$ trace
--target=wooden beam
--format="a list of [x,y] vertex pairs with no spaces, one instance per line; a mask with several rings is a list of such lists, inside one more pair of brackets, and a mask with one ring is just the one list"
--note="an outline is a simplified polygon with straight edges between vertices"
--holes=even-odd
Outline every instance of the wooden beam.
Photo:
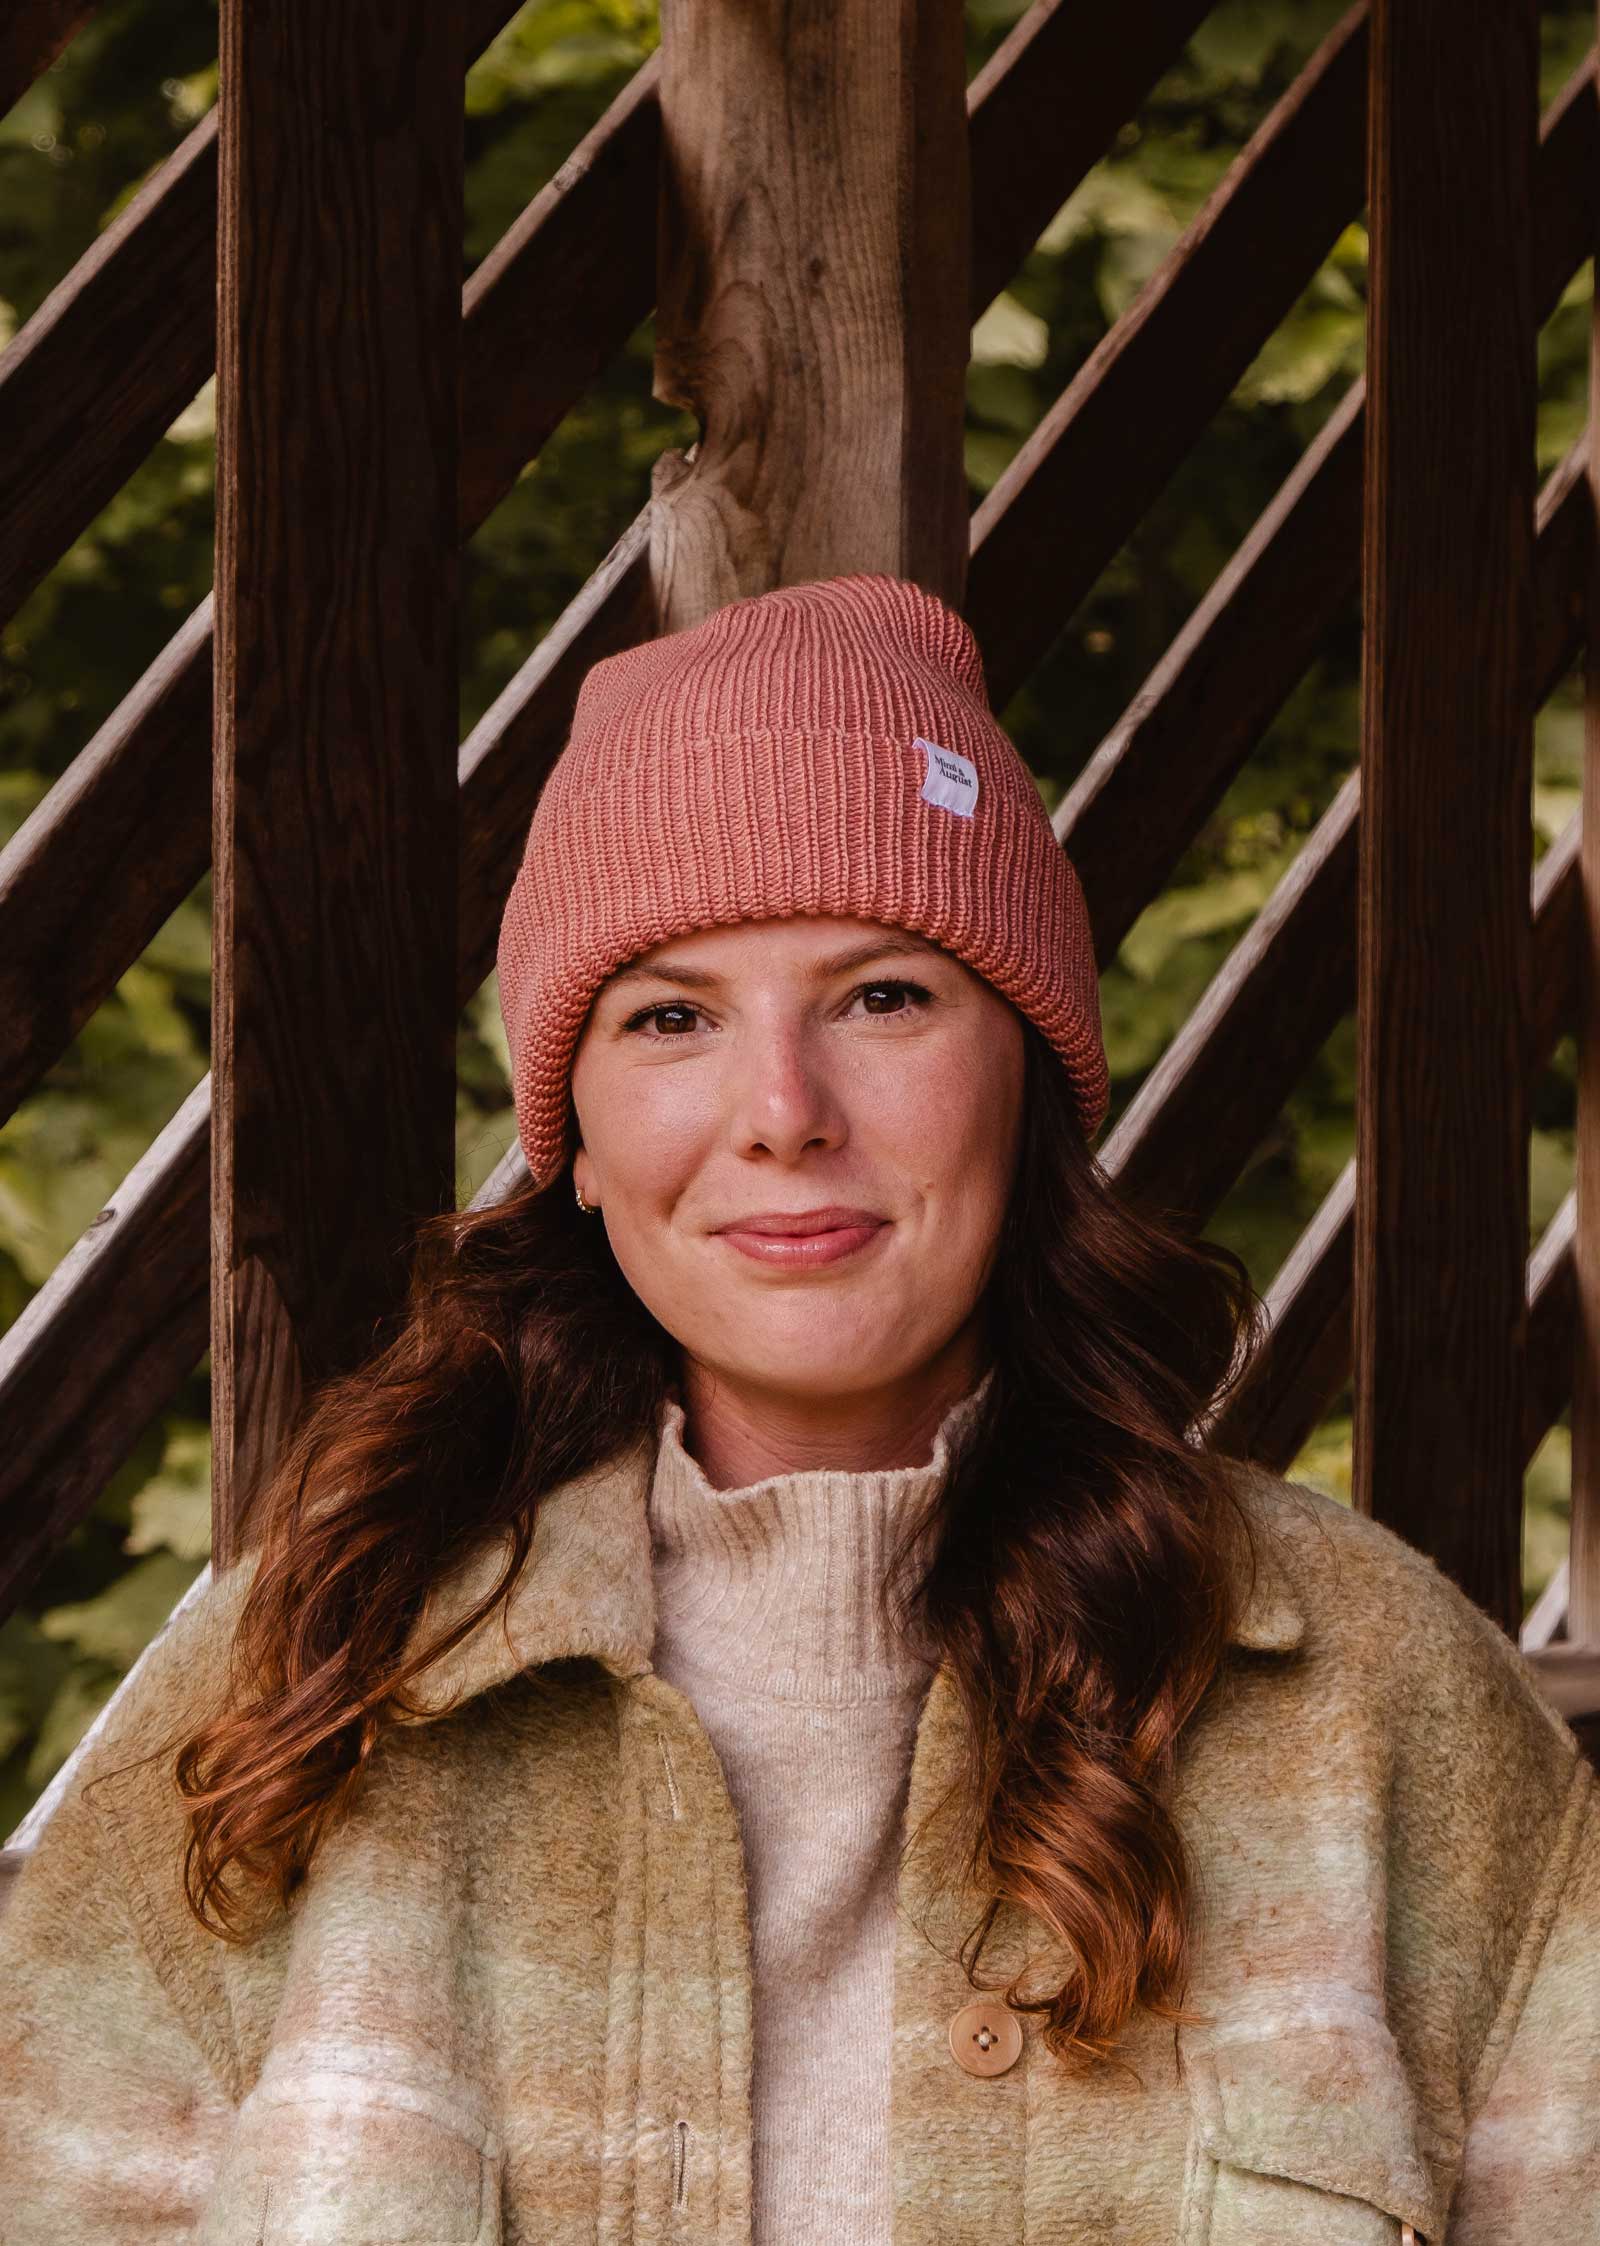
[[914,578],[959,607],[965,586],[968,517],[962,430],[971,287],[970,202],[963,16],[958,0],[747,0],[732,10],[707,0],[663,0],[661,106],[664,157],[658,255],[656,397],[694,413],[703,432],[690,456],[671,451],[657,463],[652,512],[652,574],[660,629],[674,631],[738,596],[853,568]]
[[[209,595],[0,855],[0,1119],[47,1070],[206,869],[211,841],[205,798],[212,657]],[[648,311],[654,295],[653,207],[659,150],[658,58],[650,59],[470,279],[463,296],[463,417],[459,529],[465,539],[493,510],[593,377]],[[1075,75],[1063,7],[1040,0],[968,91],[976,177],[975,268],[1005,278],[1065,195],[1099,156],[1125,111],[1180,51],[1195,0],[1160,0],[1128,27],[1109,75],[1084,88]],[[77,411],[70,320],[35,338],[35,398]],[[70,511],[82,455],[72,451],[50,466]],[[1047,121],[1051,127],[1027,162],[1013,168],[1010,155]],[[106,897],[107,910],[86,924],[75,903],[85,891]],[[103,279],[131,289],[135,280],[120,249]],[[8,455],[21,474],[31,449],[18,439]],[[6,412],[6,355],[0,358],[0,432]],[[158,408],[170,417],[190,394],[183,389]],[[183,363],[154,353],[153,374]],[[527,370],[517,383],[504,380],[508,363]],[[0,495],[4,495],[7,449],[0,443]],[[116,419],[122,394],[100,409]]]
[[[1350,1375],[1352,1351],[1352,1291],[1355,1253],[1355,1160],[1345,1167],[1265,1295],[1270,1328],[1248,1379],[1235,1390],[1212,1422],[1212,1437],[1219,1448],[1285,1471]],[[1576,1004],[1577,819],[1537,865],[1533,885],[1536,1008],[1534,1022],[1534,1068],[1545,1065]],[[1529,1367],[1521,1441],[1524,1469],[1564,1402],[1571,1375],[1571,1293],[1560,1218],[1549,1227],[1528,1267]],[[1292,976],[1296,962],[1285,960],[1282,971]]]
[[1367,494],[1364,549],[1364,718],[1359,932],[1354,1501],[1419,1547],[1511,1633],[1519,1623],[1531,1000],[1530,819],[1534,668],[1535,163],[1538,133],[1536,0],[1485,0],[1466,15],[1449,0],[1374,0],[1370,118]]
[[[0,1423],[21,1433],[0,1452],[0,1618],[14,1609],[52,1553],[89,1510],[144,1429],[203,1355],[207,1340],[206,1284],[212,1081],[207,1076],[0,1342]],[[457,1009],[481,986],[491,966],[498,919],[537,794],[566,735],[581,678],[595,661],[642,636],[648,605],[648,522],[639,517],[470,736],[459,757],[461,865],[455,985]]]
[[1591,1762],[1600,1762],[1600,1649],[1593,1645],[1567,1642],[1529,1651],[1525,1658],[1545,1697],[1575,1732]]
[[[1157,1198],[1168,1215],[1199,1229],[1221,1201],[1356,994],[1356,897],[1362,775],[1351,774],[1238,944],[1123,1112],[1101,1155],[1127,1194]],[[1579,644],[1570,587],[1590,546],[1589,526],[1575,447],[1542,494],[1537,559],[1538,700],[1568,671]],[[1550,1044],[1572,1016],[1573,973],[1558,972],[1550,948],[1567,926],[1552,919],[1539,941],[1552,972],[1535,980],[1540,996],[1534,1022]],[[1157,771],[1146,766],[1152,795],[1160,793]]]
[[[463,1000],[478,986],[492,956],[492,935],[519,834],[570,715],[570,696],[588,663],[643,632],[639,559],[648,521],[641,517],[483,721],[461,757],[463,848],[460,990]],[[0,1402],[10,1423],[35,1426],[39,1443],[13,1473],[0,1460],[0,1521],[23,1523],[55,1476],[70,1471],[70,1448],[117,1348],[117,1323],[165,1319],[174,1283],[140,1249],[164,1227],[161,1194],[130,1208],[117,1196],[133,1242],[119,1286],[99,1292],[89,1280],[79,1316],[73,1303],[54,1300],[46,1329],[21,1365],[0,1341]],[[1280,701],[1299,674],[1273,670],[1280,639],[1273,609],[1256,629],[1243,594],[1225,604],[1226,627],[1253,661],[1229,660],[1227,642],[1192,647],[1182,668],[1183,694],[1204,693],[1209,725],[1196,730],[1178,698],[1161,717],[1166,696],[1145,688],[1123,726],[1131,752],[1163,734],[1194,757],[1215,731],[1238,742],[1238,762],[1253,744],[1250,714],[1229,698],[1256,692],[1257,670]],[[1576,72],[1546,120],[1541,169],[1541,287],[1553,300],[1586,250],[1597,137],[1592,63]],[[1578,557],[1588,554],[1590,512],[1573,504],[1573,476],[1582,485],[1581,456],[1577,455],[1547,485],[1540,545],[1542,668],[1568,663],[1579,645],[1583,602]],[[1322,525],[1348,518],[1353,482],[1321,499],[1327,457],[1268,514],[1297,527],[1287,548],[1270,536],[1256,547],[1244,582],[1253,598],[1284,582],[1293,553],[1315,560]],[[1057,822],[1094,896],[1118,892],[1110,857],[1137,852],[1143,824],[1113,821],[1107,848],[1083,847],[1070,819]],[[168,1148],[162,1188],[181,1207],[180,1172],[208,1158],[205,1130]],[[136,1433],[193,1364],[193,1355],[159,1385],[142,1390],[126,1420]],[[1153,778],[1135,753],[1127,782],[1149,809]],[[1318,574],[1312,603],[1343,598],[1337,568]],[[1184,842],[1179,838],[1169,859],[1153,852],[1146,870],[1156,894]],[[6,1612],[25,1585],[0,1573],[0,1613]],[[204,1235],[184,1230],[184,1254],[203,1269]],[[74,1485],[72,1497],[80,1516],[96,1494],[94,1483]],[[1169,758],[1159,763],[1163,788],[1182,777]],[[1359,429],[1360,396],[1354,392],[1342,413]],[[1333,611],[1316,619],[1306,661]],[[83,1356],[88,1338],[98,1337],[100,1363]],[[1278,702],[1268,701],[1255,722],[1263,726]],[[1223,630],[1222,615],[1209,616],[1210,633]],[[1332,449],[1349,464],[1346,438]],[[1234,766],[1214,782],[1219,796]],[[1148,711],[1153,731],[1134,721]]]
[[974,516],[968,616],[983,647],[992,700],[1002,709],[1049,647],[1294,302],[1361,203],[1366,7],[1358,4],[1327,37],[1229,170],[1145,289],[1105,336],[1011,461]]
[[248,1504],[276,1462],[307,1387],[358,1359],[404,1288],[408,1247],[420,1218],[455,1204],[456,591],[463,144],[460,8],[439,0],[361,0],[332,13],[311,0],[223,0],[220,62],[215,864],[212,1196],[213,1554],[223,1568],[240,1548]]
[[[1571,1518],[1567,1625],[1570,1638],[1600,1646],[1600,539],[1596,537],[1583,587],[1588,624],[1584,706],[1584,753],[1579,870],[1577,1045],[1578,1049],[1575,1200],[1572,1281],[1575,1326],[1572,1365]],[[1592,515],[1600,522],[1600,293],[1598,289],[1591,316],[1589,441],[1586,462],[1586,487]],[[1591,248],[1600,251],[1600,224],[1591,233]]]
[[10,8],[0,15],[0,116],[7,114],[57,58],[96,10],[97,0],[13,0]]
[[[1100,963],[1106,967],[1299,681],[1359,587],[1366,384],[1359,379],[1346,394],[1057,807],[1053,822],[1084,880]],[[1547,319],[1587,254],[1600,220],[1600,107],[1596,100],[1596,56],[1592,51],[1549,107],[1543,122],[1538,167],[1539,229],[1535,247],[1538,318]],[[1585,486],[1587,447],[1579,443],[1549,477],[1539,498],[1539,698],[1551,690],[1584,643],[1593,508]]]
[[973,195],[972,317],[975,321],[999,293],[1084,174],[1099,161],[1210,12],[1214,0],[1146,0],[1129,12],[1085,7],[1077,0],[1035,0],[970,84],[967,95]]
[[[0,516],[8,532],[0,547],[0,622],[8,617],[110,500],[204,383],[215,364],[218,113],[214,108],[191,132],[46,299],[0,357]],[[463,0],[466,23],[458,69],[483,49],[515,11],[515,0]]]

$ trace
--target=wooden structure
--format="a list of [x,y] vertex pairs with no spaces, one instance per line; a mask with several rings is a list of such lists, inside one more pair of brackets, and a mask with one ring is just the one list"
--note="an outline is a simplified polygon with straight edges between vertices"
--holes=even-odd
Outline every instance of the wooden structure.
[[[593,660],[739,594],[855,566],[898,570],[965,604],[1001,707],[1041,657],[1364,204],[1373,238],[1368,378],[1348,395],[1064,799],[1055,824],[1083,877],[1104,963],[1163,885],[1359,585],[1367,620],[1363,762],[1099,1152],[1125,1187],[1203,1224],[1351,1005],[1361,1029],[1358,1151],[1271,1289],[1272,1333],[1256,1378],[1219,1419],[1217,1440],[1285,1468],[1354,1370],[1357,1503],[1430,1552],[1507,1630],[1518,1627],[1522,1472],[1553,1418],[1574,1403],[1573,1555],[1524,1637],[1551,1695],[1580,1726],[1600,1711],[1600,1408],[1597,1040],[1595,811],[1528,873],[1532,716],[1600,624],[1599,455],[1585,444],[1533,488],[1536,328],[1600,238],[1600,124],[1592,59],[1539,119],[1534,0],[1357,0],[969,520],[959,444],[968,329],[1205,17],[1204,0],[1140,0],[1116,12],[1039,0],[968,87],[957,0],[663,0],[663,46],[460,291],[461,70],[512,11],[507,0],[223,0],[222,100],[0,357],[0,603],[12,610],[218,366],[219,506],[215,587],[0,860],[0,1083],[9,1109],[40,1078],[215,856],[215,1066],[3,1342],[0,1599],[13,1605],[211,1340],[215,1372],[214,1553],[225,1564],[306,1381],[349,1360],[399,1285],[408,1228],[453,1191],[451,1054],[457,1009],[483,981],[526,824]],[[701,441],[662,462],[639,517],[458,752],[451,729],[456,551],[655,302],[658,394],[695,410]],[[1528,1261],[1526,1167],[1530,1080],[1570,1028],[1585,1048],[1578,1191]],[[0,52],[4,105],[87,13],[78,0],[19,0]],[[514,1148],[485,1194],[522,1174]]]

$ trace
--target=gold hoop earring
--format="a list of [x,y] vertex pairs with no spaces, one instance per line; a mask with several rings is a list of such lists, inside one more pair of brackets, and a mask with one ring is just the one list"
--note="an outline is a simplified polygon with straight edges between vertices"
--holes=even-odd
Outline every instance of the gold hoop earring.
[[593,1205],[587,1202],[580,1187],[574,1182],[574,1190],[577,1207],[582,1213],[591,1215],[599,1213],[599,1205]]

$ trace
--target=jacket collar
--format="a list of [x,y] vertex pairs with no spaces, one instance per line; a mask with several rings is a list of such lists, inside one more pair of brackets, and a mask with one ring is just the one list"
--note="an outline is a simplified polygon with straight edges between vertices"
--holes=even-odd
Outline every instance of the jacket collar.
[[[508,1598],[457,1645],[412,1681],[409,1691],[422,1719],[442,1714],[526,1669],[559,1659],[591,1656],[621,1680],[649,1673],[656,1628],[648,1499],[658,1443],[654,1432],[596,1467],[553,1488],[539,1501],[529,1559]],[[1301,1644],[1305,1619],[1292,1577],[1253,1493],[1259,1468],[1245,1468],[1239,1476],[1255,1550],[1230,1643],[1256,1651],[1287,1651]],[[504,1541],[487,1538],[436,1584],[407,1641],[408,1649],[448,1628],[491,1590],[506,1554]]]

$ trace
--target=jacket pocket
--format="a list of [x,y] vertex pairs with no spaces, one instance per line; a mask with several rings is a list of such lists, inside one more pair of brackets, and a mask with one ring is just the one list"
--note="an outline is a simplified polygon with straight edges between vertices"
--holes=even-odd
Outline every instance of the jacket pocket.
[[1443,2246],[1444,2191],[1424,2154],[1415,2097],[1389,2029],[1376,2019],[1338,2025],[1294,2025],[1218,2039],[1187,2054],[1195,2123],[1183,2246],[1401,2246],[1408,2224],[1419,2246]]
[[269,2071],[241,2105],[197,2236],[198,2246],[500,2246],[502,2154],[493,2131],[438,2091],[332,2064]]

